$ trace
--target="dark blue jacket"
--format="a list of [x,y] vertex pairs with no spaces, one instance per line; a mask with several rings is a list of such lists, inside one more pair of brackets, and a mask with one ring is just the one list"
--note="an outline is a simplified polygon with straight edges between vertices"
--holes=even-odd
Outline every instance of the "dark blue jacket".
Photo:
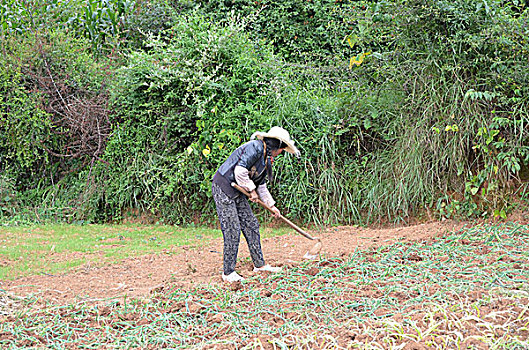
[[234,170],[237,165],[246,168],[249,172],[249,176],[256,186],[257,187],[266,182],[266,159],[264,142],[261,140],[252,140],[238,147],[218,169],[213,178],[213,182],[220,186],[224,193],[225,193],[231,198],[235,198],[241,193],[232,187],[230,183],[235,182]]

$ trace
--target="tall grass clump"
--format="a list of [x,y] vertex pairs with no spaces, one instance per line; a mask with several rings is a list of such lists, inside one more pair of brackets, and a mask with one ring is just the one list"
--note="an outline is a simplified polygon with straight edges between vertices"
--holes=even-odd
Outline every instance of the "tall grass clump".
[[363,13],[351,15],[360,23],[347,38],[352,50],[350,67],[358,76],[355,85],[360,81],[368,81],[370,91],[365,98],[355,99],[349,110],[361,111],[372,106],[373,99],[380,102],[388,95],[392,105],[378,106],[375,113],[389,116],[379,122],[370,122],[366,134],[371,135],[371,141],[360,151],[372,160],[367,170],[363,206],[370,219],[390,218],[400,220],[424,210],[445,216],[460,215],[466,216],[485,215],[504,216],[510,208],[508,199],[522,179],[521,170],[527,167],[529,158],[527,129],[522,126],[528,122],[527,73],[523,68],[527,63],[529,47],[524,35],[528,33],[526,6],[497,2],[478,4],[469,1],[443,2],[408,2],[388,1],[379,3],[377,7],[367,7]]
[[524,126],[528,120],[528,73],[523,69],[529,57],[529,44],[523,38],[528,31],[527,21],[529,14],[526,8],[494,2],[487,6],[464,1],[453,3],[433,2],[424,7],[417,4],[410,9],[417,19],[416,25],[421,29],[404,35],[425,43],[423,59],[417,59],[420,65],[409,64],[408,76],[420,76],[420,80],[409,79],[404,82],[411,86],[406,106],[411,115],[415,115],[421,128],[408,128],[407,139],[418,136],[421,144],[425,145],[431,160],[427,162],[436,178],[436,186],[445,197],[435,207],[447,215],[457,212],[467,215],[504,215],[507,208],[506,197],[512,186],[521,180],[520,173],[522,166],[527,167],[529,156],[529,136]]

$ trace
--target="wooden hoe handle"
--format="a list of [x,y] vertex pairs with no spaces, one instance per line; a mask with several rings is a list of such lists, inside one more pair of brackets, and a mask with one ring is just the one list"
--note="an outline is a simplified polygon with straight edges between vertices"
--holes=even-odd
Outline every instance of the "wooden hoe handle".
[[[280,214],[279,217],[282,220],[303,236],[311,240],[317,240],[319,239],[313,237],[309,234],[296,225],[288,219],[287,218]],[[231,185],[238,190],[250,198],[251,195],[245,189],[233,182],[232,181]],[[262,206],[268,210],[273,214],[275,214],[271,207],[266,204],[260,199],[256,201]]]

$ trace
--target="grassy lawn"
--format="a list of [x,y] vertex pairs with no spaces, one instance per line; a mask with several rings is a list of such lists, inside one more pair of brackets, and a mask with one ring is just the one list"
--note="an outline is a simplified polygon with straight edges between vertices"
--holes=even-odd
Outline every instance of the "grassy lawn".
[[[0,228],[0,279],[12,279],[17,277],[47,273],[53,274],[67,270],[86,263],[94,265],[102,265],[117,262],[125,258],[160,252],[170,253],[176,247],[186,245],[197,246],[204,245],[212,239],[222,237],[220,230],[203,227],[182,227],[162,225],[152,226],[124,225],[40,225],[23,227],[8,227]],[[273,236],[286,233],[287,229],[278,229],[262,228],[263,237]]]

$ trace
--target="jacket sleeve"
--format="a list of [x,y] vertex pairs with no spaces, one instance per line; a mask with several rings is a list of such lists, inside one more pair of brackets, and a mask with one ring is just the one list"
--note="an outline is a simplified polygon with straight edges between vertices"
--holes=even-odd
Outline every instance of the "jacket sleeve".
[[269,206],[272,207],[274,206],[276,202],[275,202],[267,188],[266,183],[265,183],[258,186],[256,191],[262,201]]
[[247,190],[249,192],[250,192],[256,189],[256,187],[254,183],[249,177],[249,172],[247,168],[237,165],[236,165],[234,169],[234,174],[236,183],[240,186]]

